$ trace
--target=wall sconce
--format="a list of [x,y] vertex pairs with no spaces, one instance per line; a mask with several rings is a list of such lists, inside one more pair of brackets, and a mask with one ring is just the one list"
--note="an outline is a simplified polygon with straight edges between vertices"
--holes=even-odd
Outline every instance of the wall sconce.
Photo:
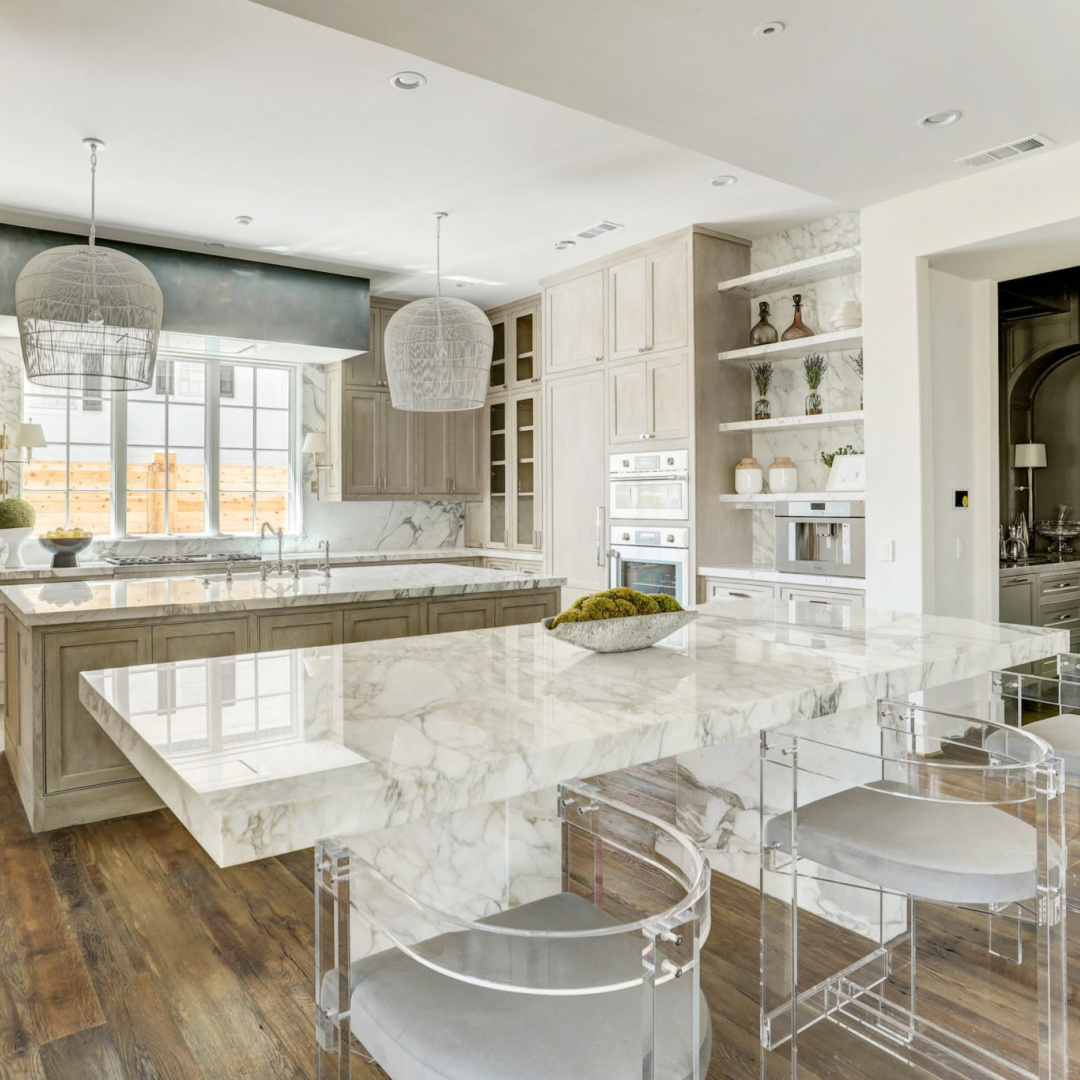
[[[26,461],[31,460],[32,450],[47,446],[42,426],[28,421],[17,425],[14,436],[7,436],[7,424],[4,424],[0,438],[0,492],[5,496],[9,495],[10,484],[6,477],[8,464],[7,453],[11,447],[18,449],[26,448]],[[16,455],[15,464],[24,460]]]
[[311,454],[313,458],[313,463],[316,473],[311,485],[312,491],[320,499],[320,480],[319,471],[323,469],[329,470],[332,466],[328,463],[319,463],[318,454],[327,454],[329,450],[327,437],[325,433],[310,432],[305,436],[302,448],[302,454]]
[[1017,443],[1014,449],[1014,467],[1018,469],[1026,469],[1028,474],[1028,482],[1026,486],[1020,484],[1016,490],[1021,492],[1026,491],[1028,499],[1028,516],[1027,525],[1029,530],[1033,529],[1033,469],[1047,467],[1046,445],[1037,443]]

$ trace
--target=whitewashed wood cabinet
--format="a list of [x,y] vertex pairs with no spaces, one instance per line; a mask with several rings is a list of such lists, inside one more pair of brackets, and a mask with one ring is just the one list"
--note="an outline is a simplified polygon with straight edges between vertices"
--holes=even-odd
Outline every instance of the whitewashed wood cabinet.
[[594,366],[604,362],[606,356],[604,294],[605,275],[601,268],[553,286],[545,291],[543,304],[544,318],[543,332],[544,376],[558,375],[579,368]]
[[613,362],[646,354],[656,354],[688,347],[690,326],[689,277],[689,241],[683,240],[647,254],[642,254],[608,267],[608,297],[610,357]]
[[683,353],[614,366],[610,369],[608,383],[609,405],[609,440],[612,445],[622,445],[652,440],[665,441],[685,441],[691,435],[689,354]]

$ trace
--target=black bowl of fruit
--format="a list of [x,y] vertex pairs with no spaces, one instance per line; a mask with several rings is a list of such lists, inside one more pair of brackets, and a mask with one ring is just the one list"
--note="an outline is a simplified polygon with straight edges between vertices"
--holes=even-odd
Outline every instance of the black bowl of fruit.
[[52,530],[37,538],[42,547],[53,556],[51,564],[53,568],[73,568],[79,566],[78,554],[90,546],[94,535],[78,528]]

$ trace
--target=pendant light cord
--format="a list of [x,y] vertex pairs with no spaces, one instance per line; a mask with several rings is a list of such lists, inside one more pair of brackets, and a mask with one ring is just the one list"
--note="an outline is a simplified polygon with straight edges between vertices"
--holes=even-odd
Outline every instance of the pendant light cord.
[[436,274],[437,278],[436,285],[436,297],[441,299],[441,228],[442,214],[436,214]]
[[90,149],[91,155],[90,159],[91,163],[91,220],[89,238],[89,244],[92,248],[95,244],[96,234],[96,179],[97,149],[96,145],[92,145]]

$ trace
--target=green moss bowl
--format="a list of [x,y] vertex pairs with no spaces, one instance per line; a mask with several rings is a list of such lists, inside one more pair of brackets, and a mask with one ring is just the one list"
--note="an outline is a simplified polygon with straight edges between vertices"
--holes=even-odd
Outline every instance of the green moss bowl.
[[553,618],[544,618],[541,624],[549,635],[557,639],[587,650],[600,653],[614,653],[640,650],[656,644],[695,620],[698,616],[696,609],[647,615],[629,616],[579,622],[566,622],[552,628]]

